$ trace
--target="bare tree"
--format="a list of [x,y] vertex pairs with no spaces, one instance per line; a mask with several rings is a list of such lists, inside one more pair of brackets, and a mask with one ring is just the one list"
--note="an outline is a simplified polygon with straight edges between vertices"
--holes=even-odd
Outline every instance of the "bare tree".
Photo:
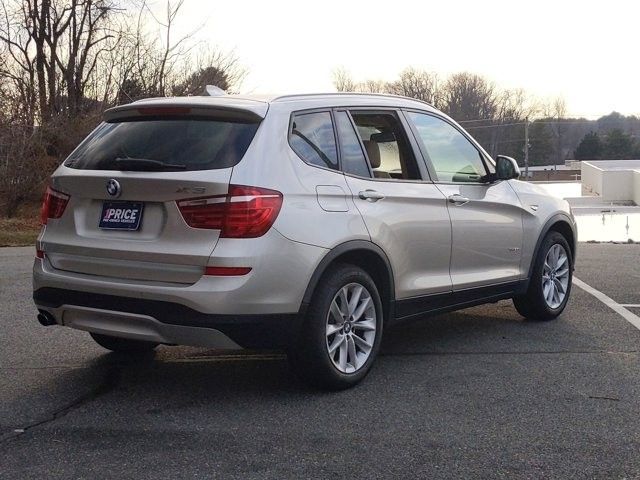
[[339,67],[333,71],[333,83],[335,87],[338,92],[356,92],[356,84],[352,78],[350,73],[345,69],[343,67]]
[[491,120],[495,117],[497,110],[497,94],[495,85],[483,77],[478,75],[465,72],[452,74],[445,83],[442,89],[440,108],[458,121],[483,119],[484,120]]
[[[20,203],[28,199],[41,179],[42,171],[48,171],[51,167],[50,163],[51,159],[43,148],[43,144],[38,137],[40,133],[29,126],[21,125],[7,125],[4,121],[0,121],[0,205],[2,213],[7,217],[11,217],[15,214]],[[38,162],[28,161],[22,161],[22,159],[38,159]]]
[[230,93],[234,92],[242,82],[247,72],[245,68],[241,66],[238,59],[233,52],[225,53],[221,51],[212,49],[198,53],[194,61],[182,65],[182,69],[171,78],[171,94],[175,96],[181,96],[202,95],[207,85],[214,85]]
[[179,37],[175,36],[176,24],[184,0],[166,0],[163,14],[156,16],[144,0],[3,0],[0,7],[0,170],[3,177],[0,181],[0,203],[7,213],[15,212],[16,206],[32,192],[37,191],[50,172],[99,121],[101,112],[108,106],[150,96],[189,95],[201,93],[205,84],[212,83],[228,90],[237,89],[246,74],[235,55],[210,48],[195,39],[198,29]]
[[496,110],[491,123],[479,122],[492,127],[485,132],[479,134],[485,141],[484,145],[492,156],[503,153],[518,157],[524,153],[522,146],[524,142],[524,131],[526,119],[534,114],[534,105],[522,89],[505,90],[497,91],[495,101]]
[[387,88],[390,93],[415,98],[432,104],[436,104],[439,96],[438,86],[438,76],[434,73],[409,67],[401,72],[397,80],[388,84]]
[[[83,107],[84,92],[99,62],[106,51],[116,46],[108,41],[116,36],[112,29],[111,17],[121,9],[115,0],[72,0],[64,2],[55,0],[7,0],[3,5],[2,17],[0,21],[0,40],[8,53],[9,61],[5,61],[1,74],[13,82],[17,91],[21,92],[21,100],[32,106],[37,98],[37,112],[40,122],[60,113],[75,114]],[[27,120],[36,121],[33,112],[27,111]]]
[[376,93],[389,93],[389,83],[385,81],[377,79],[369,79],[359,82],[355,82],[349,73],[344,68],[339,68],[333,71],[333,82],[337,91],[342,92]]
[[553,160],[554,164],[563,164],[566,157],[569,152],[563,148],[563,141],[567,131],[567,126],[564,121],[567,114],[566,101],[561,97],[557,97],[541,105],[542,118],[548,122],[548,129],[551,133],[553,140]]
[[237,88],[246,74],[235,55],[206,47],[194,39],[199,28],[179,37],[175,36],[176,22],[185,0],[167,1],[162,16],[156,16],[144,0],[5,0],[0,11],[0,78],[11,84],[10,90],[25,122],[29,124],[42,123],[62,113],[72,118],[82,111],[99,110],[115,102],[147,96],[161,96],[196,92],[185,84],[201,79],[223,83],[226,89]]
[[356,91],[366,93],[389,93],[389,85],[386,81],[378,79],[368,79],[360,83],[356,84]]
[[123,54],[119,56],[119,89],[117,97],[118,103],[126,103],[141,98],[156,96],[201,94],[207,84],[213,84],[227,91],[236,91],[246,76],[247,70],[243,68],[234,52],[226,52],[195,41],[195,36],[200,27],[176,39],[173,33],[180,10],[184,2],[181,0],[176,3],[167,2],[164,17],[153,15],[145,2],[140,6],[136,19],[127,29],[128,34],[123,42]]

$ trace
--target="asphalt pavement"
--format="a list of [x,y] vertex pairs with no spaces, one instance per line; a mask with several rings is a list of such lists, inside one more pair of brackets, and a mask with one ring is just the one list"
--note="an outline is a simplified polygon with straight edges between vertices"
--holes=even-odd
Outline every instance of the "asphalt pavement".
[[[507,301],[442,315],[384,332],[383,353],[369,375],[359,387],[339,393],[315,392],[293,380],[284,357],[276,352],[239,355],[186,347],[160,347],[155,356],[133,359],[105,352],[85,333],[59,327],[44,328],[36,322],[30,284],[33,248],[0,248],[0,479],[43,478],[275,478],[581,478],[640,479],[640,331],[593,296],[576,287],[565,313],[556,321],[541,323],[523,321]],[[580,245],[576,276],[621,304],[640,304],[640,245]]]

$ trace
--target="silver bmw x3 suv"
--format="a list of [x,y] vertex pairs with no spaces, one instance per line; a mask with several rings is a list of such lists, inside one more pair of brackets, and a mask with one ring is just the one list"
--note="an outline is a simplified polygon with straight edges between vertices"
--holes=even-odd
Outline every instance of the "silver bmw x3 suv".
[[550,197],[533,184],[518,181],[519,171],[514,159],[499,155],[495,161],[454,121],[425,103],[397,96],[354,94],[316,94],[258,98],[232,95],[145,100],[107,110],[103,121],[53,174],[45,196],[33,274],[34,298],[42,325],[64,325],[89,332],[100,345],[114,351],[145,352],[160,344],[285,349],[297,374],[320,387],[338,389],[356,384],[368,373],[378,353],[384,329],[404,320],[512,297],[516,310],[530,320],[549,320],[561,314],[569,298],[576,247],[576,225],[567,202]]

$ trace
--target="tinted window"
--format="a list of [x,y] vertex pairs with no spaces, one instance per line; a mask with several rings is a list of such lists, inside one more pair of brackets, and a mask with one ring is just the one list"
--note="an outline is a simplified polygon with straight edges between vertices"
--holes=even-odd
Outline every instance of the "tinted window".
[[290,144],[293,149],[302,159],[311,164],[327,168],[336,169],[338,168],[336,143],[331,116],[329,112],[322,112],[318,113],[299,114],[294,116],[290,138]]
[[[105,170],[123,169],[115,159],[146,159],[179,166],[164,170],[194,170],[217,169],[231,167],[238,163],[244,155],[252,140],[258,127],[258,123],[244,123],[202,118],[189,118],[187,119],[150,119],[105,123],[101,124],[66,160],[65,165],[71,168]],[[126,170],[135,170],[139,168],[134,165],[127,165]]]
[[391,113],[366,113],[352,110],[351,114],[360,136],[375,177],[385,179],[408,179],[415,180],[420,179],[420,174],[410,145],[407,139],[403,128],[395,114]]
[[365,177],[371,177],[360,142],[347,113],[343,111],[338,111],[335,115],[338,134],[340,141],[341,150],[342,170],[347,173]]
[[436,117],[430,115],[417,113],[409,113],[408,115],[415,125],[424,147],[435,169],[438,181],[447,182],[477,182],[487,173],[479,150],[461,133],[450,124]]

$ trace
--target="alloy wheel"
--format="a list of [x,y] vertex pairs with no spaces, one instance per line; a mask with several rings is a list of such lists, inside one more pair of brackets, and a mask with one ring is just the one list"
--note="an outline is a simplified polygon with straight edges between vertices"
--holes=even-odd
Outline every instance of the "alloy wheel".
[[559,244],[553,244],[549,250],[546,256],[542,274],[542,291],[546,303],[550,308],[555,309],[561,306],[566,297],[569,284],[570,268],[568,255],[564,247]]
[[351,283],[341,287],[332,300],[326,321],[326,345],[328,354],[334,366],[342,373],[355,373],[365,364],[371,353],[375,342],[377,319],[375,306],[371,295],[365,286],[358,283]]

